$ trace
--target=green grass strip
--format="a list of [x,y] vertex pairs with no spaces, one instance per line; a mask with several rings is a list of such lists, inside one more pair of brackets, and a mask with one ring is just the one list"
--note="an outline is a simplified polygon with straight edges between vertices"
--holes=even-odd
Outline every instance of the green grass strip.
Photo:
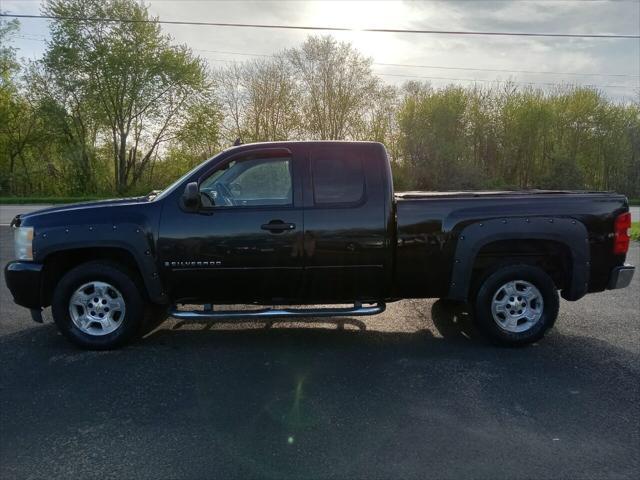
[[0,197],[0,204],[59,204],[83,202],[113,198],[115,196],[106,196],[102,197],[92,196],[87,197]]

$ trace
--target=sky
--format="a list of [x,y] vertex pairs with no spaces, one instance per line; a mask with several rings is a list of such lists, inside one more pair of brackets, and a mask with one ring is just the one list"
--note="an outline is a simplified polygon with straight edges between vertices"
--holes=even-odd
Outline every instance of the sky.
[[[544,0],[358,1],[266,1],[151,0],[146,2],[152,15],[164,20],[174,20],[343,27],[354,29],[348,32],[330,32],[337,39],[351,42],[360,52],[373,59],[375,72],[388,83],[400,84],[408,80],[426,80],[439,87],[452,83],[462,85],[492,85],[505,80],[551,88],[553,84],[580,84],[596,86],[615,101],[637,101],[640,95],[640,39],[603,39],[469,36],[360,32],[358,28],[422,29],[597,34],[640,34],[640,0],[578,0],[566,1]],[[171,35],[177,43],[186,44],[213,66],[223,66],[230,62],[250,59],[254,55],[270,55],[283,49],[300,45],[309,34],[330,34],[322,32],[201,26],[162,25],[163,30]],[[20,57],[33,59],[41,56],[48,36],[48,21],[40,19],[21,19],[21,31],[11,40]],[[0,9],[7,13],[36,14],[40,12],[40,2],[36,0],[0,0]]]

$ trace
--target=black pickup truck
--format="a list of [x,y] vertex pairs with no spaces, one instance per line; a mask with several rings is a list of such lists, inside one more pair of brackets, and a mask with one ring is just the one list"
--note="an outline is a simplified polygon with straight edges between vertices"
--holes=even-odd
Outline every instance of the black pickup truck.
[[[407,298],[445,298],[470,304],[478,327],[492,339],[503,344],[525,344],[539,340],[557,319],[560,293],[567,300],[577,300],[588,293],[628,286],[635,268],[624,263],[629,244],[630,216],[626,197],[613,193],[552,191],[452,192],[411,192],[394,194],[390,165],[384,146],[374,142],[279,142],[238,146],[224,151],[193,169],[161,193],[144,197],[60,206],[14,218],[16,259],[5,267],[6,282],[17,303],[32,309],[33,318],[42,322],[41,309],[51,304],[53,317],[63,334],[82,347],[97,349],[117,347],[153,328],[168,315],[183,319],[233,320],[368,315],[383,312],[386,302]],[[221,305],[256,304],[254,310],[222,309]],[[197,305],[191,311],[177,305]]]

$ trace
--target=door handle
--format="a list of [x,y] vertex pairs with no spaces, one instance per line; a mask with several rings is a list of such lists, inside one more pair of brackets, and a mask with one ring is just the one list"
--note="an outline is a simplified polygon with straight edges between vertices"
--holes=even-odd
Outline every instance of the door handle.
[[297,227],[294,223],[286,223],[281,220],[273,220],[268,223],[261,225],[261,230],[267,230],[273,233],[280,233],[284,231],[293,230]]

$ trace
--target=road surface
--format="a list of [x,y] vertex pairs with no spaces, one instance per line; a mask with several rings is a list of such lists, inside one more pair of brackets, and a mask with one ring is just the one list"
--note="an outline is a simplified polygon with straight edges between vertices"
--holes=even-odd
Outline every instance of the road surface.
[[2,204],[4,205],[0,205],[0,226],[4,226],[8,225],[14,217],[18,214],[23,214],[28,213],[49,207],[51,205],[32,205],[28,204],[20,205],[6,205]]

